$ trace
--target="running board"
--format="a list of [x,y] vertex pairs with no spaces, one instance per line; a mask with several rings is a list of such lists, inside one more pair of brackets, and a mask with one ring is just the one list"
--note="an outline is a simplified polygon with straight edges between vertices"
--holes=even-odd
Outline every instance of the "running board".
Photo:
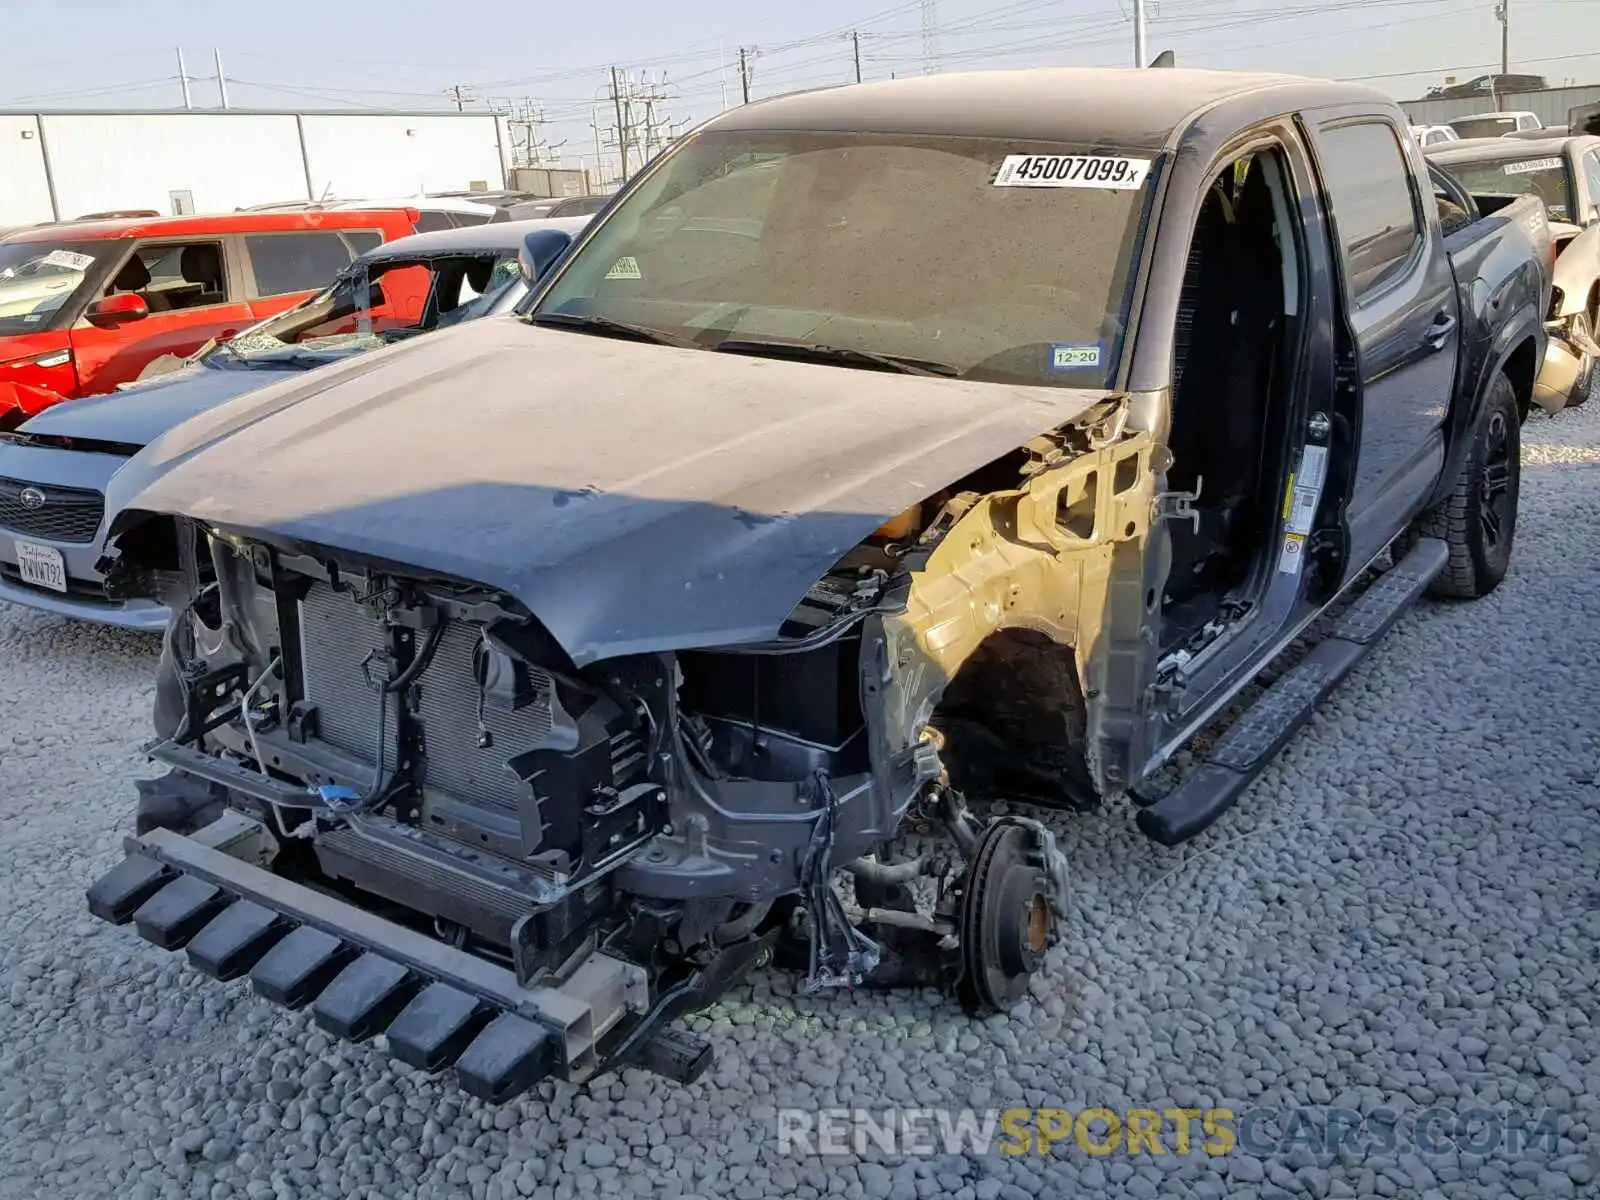
[[1173,791],[1141,808],[1135,819],[1140,830],[1159,844],[1171,847],[1198,835],[1227,811],[1267,764],[1307,722],[1317,707],[1371,650],[1400,617],[1417,602],[1448,561],[1448,548],[1442,540],[1422,539],[1403,560],[1381,576],[1344,614],[1332,633],[1312,649],[1300,663],[1277,679],[1217,741],[1206,758]]

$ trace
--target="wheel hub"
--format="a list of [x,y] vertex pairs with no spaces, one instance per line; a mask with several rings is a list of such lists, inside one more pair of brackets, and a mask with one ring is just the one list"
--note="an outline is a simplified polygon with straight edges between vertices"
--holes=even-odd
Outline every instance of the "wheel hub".
[[1029,977],[1043,965],[1045,951],[1055,930],[1055,915],[1050,896],[1056,885],[1045,861],[1054,848],[1041,844],[1029,824],[1000,822],[990,826],[980,837],[965,880],[960,916],[962,974],[956,991],[969,1015],[1008,1010],[1025,996]]

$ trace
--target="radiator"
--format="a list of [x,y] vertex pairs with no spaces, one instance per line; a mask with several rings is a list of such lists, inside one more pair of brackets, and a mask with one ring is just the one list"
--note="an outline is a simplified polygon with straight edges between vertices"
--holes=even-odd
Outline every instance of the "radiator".
[[[550,732],[550,709],[536,702],[512,713],[486,709],[482,716],[492,744],[480,748],[479,693],[472,658],[482,630],[475,622],[447,621],[432,661],[415,684],[425,763],[423,786],[469,804],[495,807],[515,814],[525,794],[523,785],[506,766],[506,760],[535,745]],[[385,626],[371,611],[357,604],[351,595],[318,582],[300,604],[302,663],[306,700],[316,706],[319,738],[370,763],[376,746],[379,696],[362,672],[363,659],[386,645]],[[385,722],[385,763],[391,770],[396,764],[398,695],[389,697]]]

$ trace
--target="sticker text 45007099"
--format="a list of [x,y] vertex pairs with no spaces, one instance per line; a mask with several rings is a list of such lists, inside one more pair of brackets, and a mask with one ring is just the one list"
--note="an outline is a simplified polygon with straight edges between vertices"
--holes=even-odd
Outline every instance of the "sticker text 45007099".
[[1134,190],[1141,186],[1149,171],[1150,159],[1094,155],[1009,155],[1001,162],[993,186]]

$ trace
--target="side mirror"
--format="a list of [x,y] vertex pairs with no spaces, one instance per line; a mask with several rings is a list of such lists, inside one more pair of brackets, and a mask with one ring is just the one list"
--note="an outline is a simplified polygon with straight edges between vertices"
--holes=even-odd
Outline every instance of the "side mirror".
[[84,315],[91,324],[101,328],[113,328],[125,323],[142,319],[149,315],[149,309],[143,298],[135,293],[118,293],[92,302]]
[[565,232],[547,229],[534,231],[526,235],[518,257],[519,268],[524,280],[530,287],[545,275],[571,244],[573,238]]

